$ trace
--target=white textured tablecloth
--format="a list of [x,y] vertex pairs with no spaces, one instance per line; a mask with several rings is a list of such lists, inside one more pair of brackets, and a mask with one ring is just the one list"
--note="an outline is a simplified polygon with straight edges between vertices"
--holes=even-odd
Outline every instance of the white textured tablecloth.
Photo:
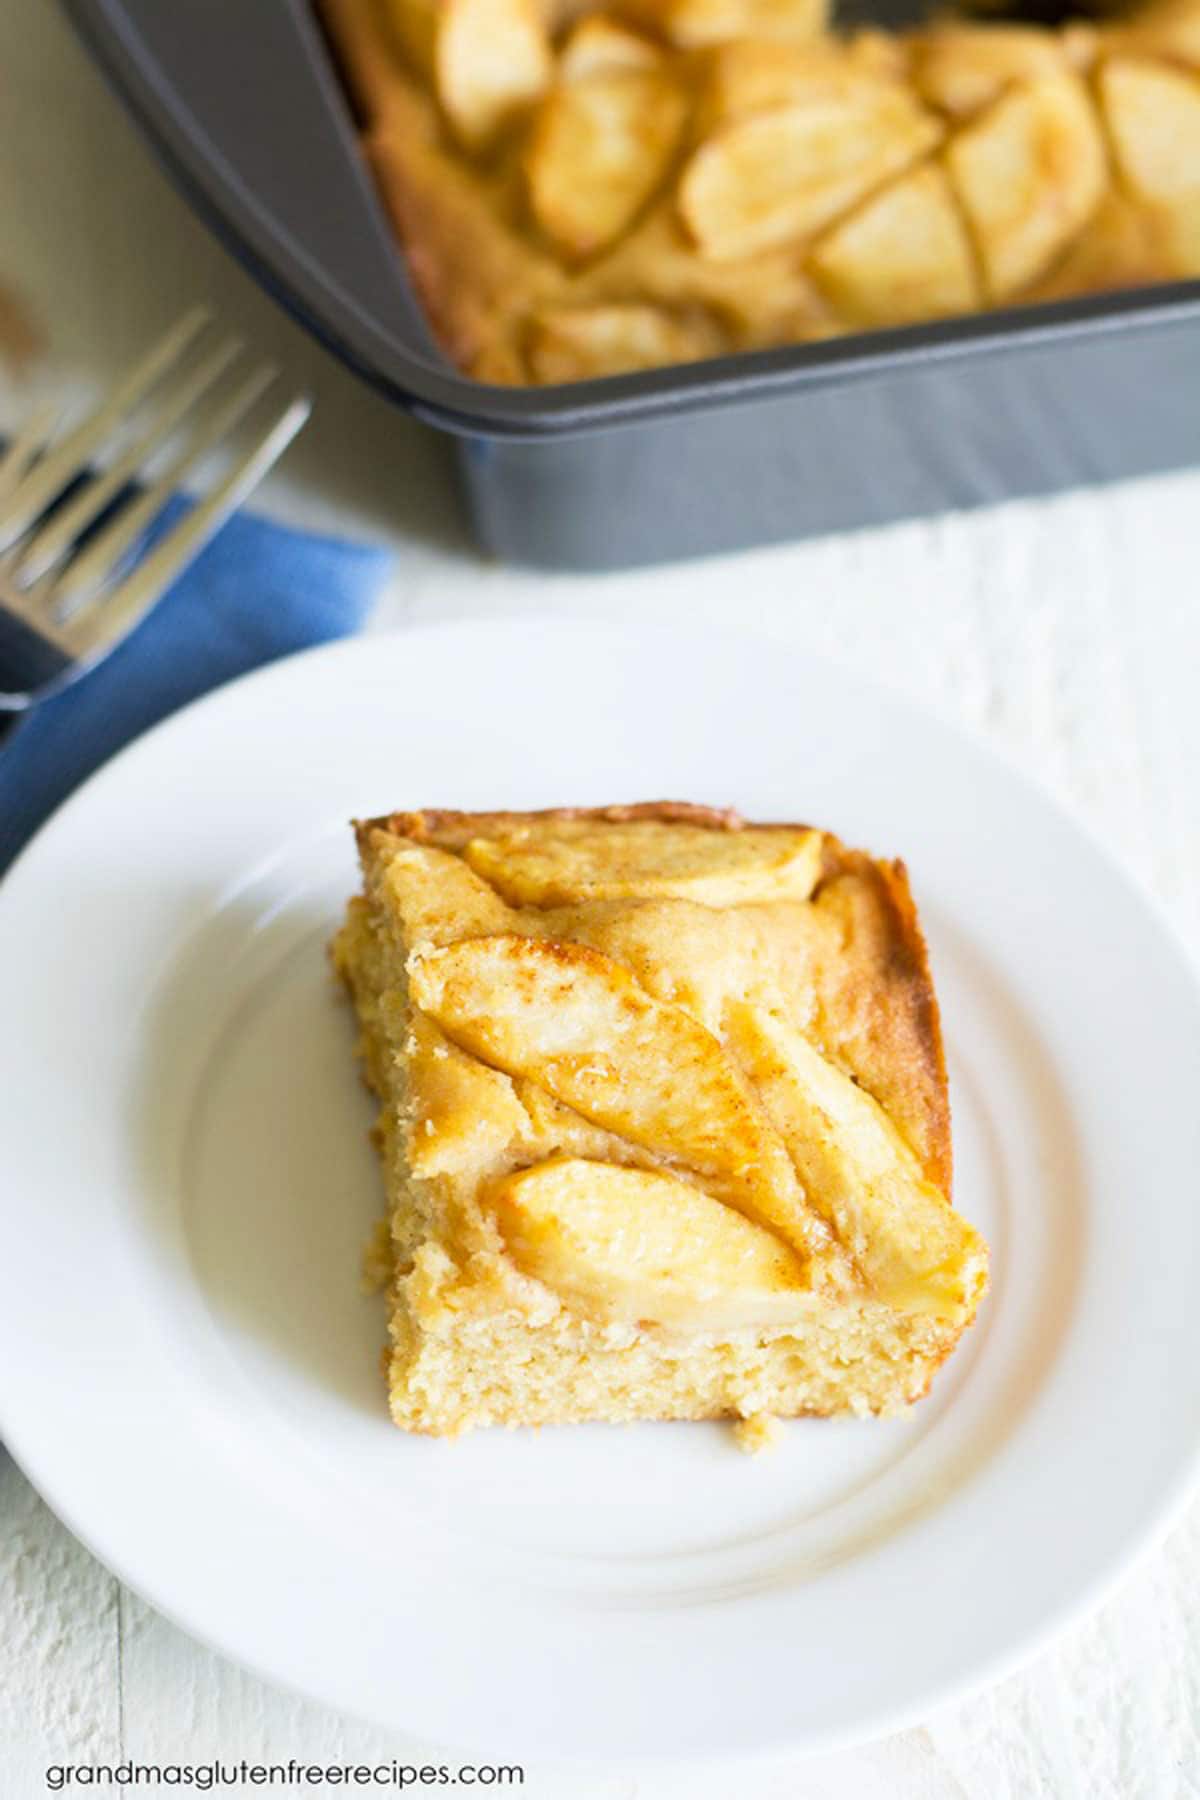
[[[483,566],[468,549],[445,447],[369,394],[290,326],[189,217],[45,0],[4,0],[0,8],[0,291],[17,296],[50,343],[32,382],[80,399],[111,378],[189,300],[208,296],[316,391],[317,416],[261,502],[285,518],[382,537],[397,547],[396,577],[374,623],[381,630],[431,618],[529,613],[654,617],[678,623],[737,618],[845,660],[984,732],[1088,819],[1165,905],[1200,959],[1200,473],[697,565],[595,579],[538,576]],[[830,1758],[739,1771],[583,1773],[530,1766],[522,1792],[542,1800],[888,1800],[1173,1798],[1200,1793],[1200,1506],[1100,1613],[1021,1674],[903,1735]],[[43,1793],[46,1765],[75,1760],[415,1760],[408,1745],[261,1682],[192,1642],[128,1592],[72,1540],[0,1451],[0,1796],[17,1800]],[[0,376],[0,427],[27,402],[30,390]]]

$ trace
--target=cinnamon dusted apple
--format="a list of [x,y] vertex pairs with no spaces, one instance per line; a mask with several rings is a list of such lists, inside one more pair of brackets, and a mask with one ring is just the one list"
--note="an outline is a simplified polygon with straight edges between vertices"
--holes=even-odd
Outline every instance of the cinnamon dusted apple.
[[360,1016],[365,1073],[378,1094],[393,1265],[388,1383],[396,1424],[444,1435],[484,1424],[892,1412],[919,1397],[974,1315],[987,1281],[987,1248],[950,1203],[949,1115],[939,1029],[926,955],[902,865],[877,862],[808,827],[746,826],[736,815],[676,804],[534,814],[401,813],[357,828],[364,883],[333,949]]

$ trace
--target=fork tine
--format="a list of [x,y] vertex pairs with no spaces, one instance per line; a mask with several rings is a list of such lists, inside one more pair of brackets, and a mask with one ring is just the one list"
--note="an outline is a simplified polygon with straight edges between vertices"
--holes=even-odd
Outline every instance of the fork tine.
[[117,587],[68,623],[63,636],[82,659],[91,660],[131,629],[251,491],[279,457],[311,413],[311,399],[299,395],[276,413],[267,427],[208,497],[198,503]]
[[143,398],[167,368],[173,364],[212,317],[208,307],[199,306],[187,311],[115,389],[56,448],[40,460],[5,497],[0,512],[0,551],[8,549],[34,522],[74,475],[81,473],[89,457],[118,422]]
[[166,396],[154,418],[107,470],[91,479],[76,496],[55,511],[24,545],[18,545],[12,576],[22,587],[39,580],[67,555],[86,527],[92,523],[132,476],[166,443],[183,417],[231,364],[243,348],[243,339],[228,337]]
[[278,375],[276,366],[264,363],[254,370],[209,416],[176,455],[154,484],[119,512],[67,566],[50,596],[59,618],[88,605],[156,518],[184,477],[203,455],[231,432]]
[[35,462],[39,454],[51,438],[62,408],[55,403],[47,402],[36,410],[16,433],[0,458],[0,501],[16,486]]

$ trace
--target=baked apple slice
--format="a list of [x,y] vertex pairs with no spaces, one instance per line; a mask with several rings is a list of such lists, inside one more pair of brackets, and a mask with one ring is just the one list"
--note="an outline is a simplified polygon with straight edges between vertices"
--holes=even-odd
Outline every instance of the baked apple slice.
[[1043,77],[1061,74],[1069,66],[1063,34],[1036,28],[1011,25],[984,26],[973,22],[969,24],[945,23],[913,38],[911,49],[912,80],[925,101],[959,121],[979,113],[1015,85]]
[[433,82],[439,102],[456,136],[468,149],[479,150],[544,92],[553,77],[553,58],[549,39],[535,0],[386,0],[388,17],[406,57]]
[[714,132],[691,156],[680,178],[678,204],[685,225],[705,255],[722,260],[745,257],[813,235],[872,190],[934,148],[942,134],[940,124],[898,83],[849,74],[795,102],[751,115]]
[[1064,73],[1016,86],[950,140],[945,164],[976,241],[989,299],[999,302],[1010,298],[1044,274],[1095,212],[1108,186],[1107,158],[1099,123],[1084,83],[1074,74]]
[[922,1172],[914,1153],[875,1099],[824,1057],[798,1030],[763,1008],[735,1004],[728,1017],[730,1041],[785,1142],[810,1203],[825,1217],[877,1296],[904,1312],[927,1313],[953,1322],[971,1315],[986,1282],[987,1251],[978,1235]]
[[[830,38],[801,43],[779,43],[760,38],[740,39],[715,46],[705,57],[696,124],[696,137],[705,139],[721,127],[753,115],[812,100],[850,96],[869,100],[882,81],[895,89],[904,69],[881,62],[875,39],[864,35],[850,41]],[[900,57],[899,47],[893,40],[889,47]]]
[[820,873],[823,835],[809,828],[748,829],[722,833],[695,826],[642,821],[621,824],[562,821],[542,828],[535,836],[521,829],[474,840],[464,848],[465,861],[511,904],[545,907],[582,901],[661,897],[684,898],[714,907],[810,897]]
[[932,162],[890,184],[829,231],[815,246],[808,265],[825,293],[848,321],[865,326],[908,323],[967,311],[980,304],[981,297],[971,246],[944,172]]
[[1126,190],[1150,212],[1174,274],[1183,275],[1200,272],[1200,78],[1193,72],[1133,57],[1112,58],[1100,72],[1099,89],[1120,174]]
[[544,100],[536,116],[525,158],[531,211],[543,231],[561,251],[574,258],[591,256],[621,235],[663,181],[682,134],[688,111],[687,97],[667,72],[653,67],[603,68],[592,74],[561,82]]
[[802,1254],[829,1244],[829,1234],[806,1203],[786,1148],[745,1088],[716,1038],[682,1008],[654,999],[614,959],[577,943],[500,935],[414,952],[408,961],[411,998],[459,1047],[510,1075],[529,1078],[591,1122],[700,1177],[717,1197],[780,1235]]
[[573,1309],[600,1322],[674,1326],[717,1331],[784,1324],[799,1317],[812,1297],[804,1263],[776,1236],[689,1183],[671,1175],[600,1162],[571,1158],[548,1161],[505,1178],[493,1193],[492,1205],[507,1249],[516,1265],[558,1294]]

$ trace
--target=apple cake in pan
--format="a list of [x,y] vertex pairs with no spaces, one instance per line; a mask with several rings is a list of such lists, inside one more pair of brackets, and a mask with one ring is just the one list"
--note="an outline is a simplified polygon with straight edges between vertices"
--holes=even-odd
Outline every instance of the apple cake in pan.
[[821,0],[613,0],[605,10],[577,0],[319,0],[359,114],[363,146],[399,235],[413,282],[445,351],[463,369],[486,383],[559,383],[1018,304],[1200,275],[1200,0],[1163,0],[1124,21],[1049,29],[948,20],[905,34],[829,32]]
[[387,1372],[393,1420],[406,1429],[451,1436],[474,1426],[606,1420],[735,1418],[760,1440],[774,1416],[893,1413],[920,1397],[973,1318],[987,1283],[987,1246],[951,1204],[950,1116],[939,1020],[925,946],[902,863],[878,861],[810,827],[747,825],[733,812],[668,803],[539,813],[404,812],[357,826],[363,882],[332,949],[359,1016],[363,1070],[380,1103],[376,1132],[390,1209],[375,1259],[386,1266],[391,1310]]

